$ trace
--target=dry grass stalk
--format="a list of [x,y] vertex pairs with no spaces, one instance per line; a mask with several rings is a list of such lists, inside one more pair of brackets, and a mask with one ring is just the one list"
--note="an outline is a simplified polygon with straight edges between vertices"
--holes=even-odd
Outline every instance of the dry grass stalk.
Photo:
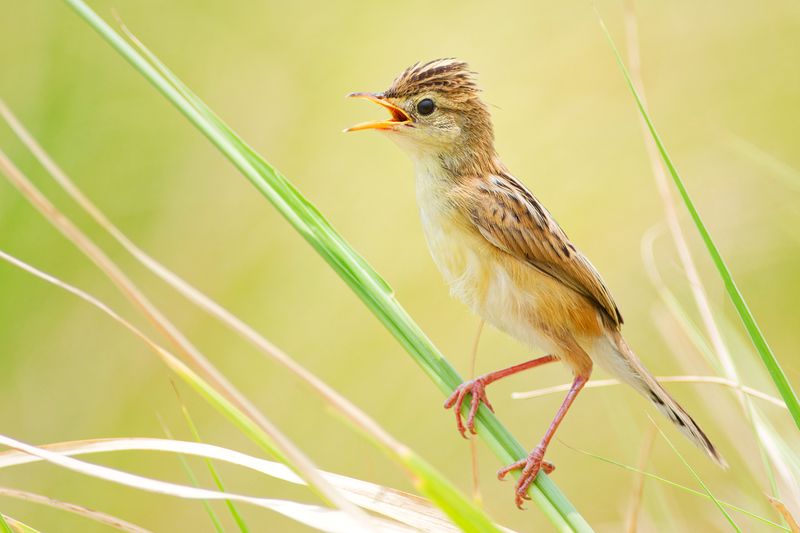
[[[738,383],[723,377],[715,376],[706,376],[676,375],[674,376],[657,376],[656,380],[661,383],[690,383],[713,384],[720,385],[741,391],[750,396],[761,399],[781,408],[786,409],[784,402],[779,398],[770,395],[748,386],[743,386]],[[517,399],[531,399],[569,390],[571,384],[567,383],[560,385],[523,392],[516,392],[512,393],[512,398]],[[617,379],[605,379],[591,381],[585,385],[585,389],[594,388],[600,388],[621,384]]]
[[[350,503],[320,476],[312,462],[295,446],[248,400],[234,386],[149,300],[112,260],[48,200],[0,150],[0,168],[11,182],[60,232],[86,255],[148,319],[195,367],[202,375],[267,434],[290,462],[297,468],[299,473],[331,503],[366,524],[368,519],[362,511]],[[0,101],[0,107],[5,107]]]
[[44,505],[69,512],[90,519],[118,530],[133,533],[150,533],[150,531],[141,527],[111,515],[75,504],[58,500],[41,495],[25,491],[4,487],[0,487],[0,496],[4,496]]
[[[626,521],[626,533],[635,533],[638,529],[638,522],[644,488],[645,476],[640,473],[636,473],[634,480],[634,486],[631,495],[631,500]],[[654,426],[650,426],[642,442],[637,463],[637,469],[643,472],[651,455],[658,428]]]

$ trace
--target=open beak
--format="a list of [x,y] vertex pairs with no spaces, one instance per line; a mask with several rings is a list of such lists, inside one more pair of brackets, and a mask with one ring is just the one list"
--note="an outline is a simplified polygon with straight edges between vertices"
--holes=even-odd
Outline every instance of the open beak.
[[406,124],[410,124],[412,121],[411,117],[402,109],[386,101],[383,96],[370,93],[359,92],[361,93],[350,93],[347,98],[360,98],[369,100],[387,109],[391,114],[391,118],[383,121],[374,121],[359,123],[344,130],[344,132],[350,132],[370,129],[381,130],[392,130],[396,126]]

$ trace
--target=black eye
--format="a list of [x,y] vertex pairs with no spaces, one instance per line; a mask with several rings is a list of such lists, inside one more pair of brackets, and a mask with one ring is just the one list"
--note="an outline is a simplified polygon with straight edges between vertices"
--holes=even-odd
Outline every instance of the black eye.
[[432,99],[426,98],[417,103],[417,110],[420,115],[426,116],[431,114],[435,109],[435,105]]

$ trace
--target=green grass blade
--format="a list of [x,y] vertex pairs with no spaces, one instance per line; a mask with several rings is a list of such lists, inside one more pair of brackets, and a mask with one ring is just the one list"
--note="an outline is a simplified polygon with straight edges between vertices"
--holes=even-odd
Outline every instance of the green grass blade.
[[[574,451],[587,456],[644,476],[697,496],[712,500],[708,493],[687,487],[678,483],[658,475],[614,460],[591,452],[567,445],[567,447]],[[789,528],[768,519],[741,507],[721,500],[716,500],[723,506],[757,520],[778,529],[789,532]]]
[[427,497],[441,509],[448,509],[447,514],[460,529],[466,531],[501,533],[494,523],[486,523],[482,518],[483,512],[469,500],[461,496],[460,492],[442,477],[437,475],[432,466],[413,453],[409,453],[406,457],[406,465],[418,475],[415,481],[416,488]]
[[4,516],[1,512],[0,515],[0,532],[5,533],[14,533],[11,527],[6,520]]
[[651,419],[651,423],[655,425],[661,435],[673,451],[679,458],[686,467],[701,486],[705,492],[731,525],[737,532],[741,533],[741,529],[739,527],[729,514],[725,508],[717,498],[713,494],[696,471],[692,467],[684,457],[678,450],[673,443],[659,426]]
[[[212,522],[217,533],[224,533],[224,529],[216,513],[210,503],[205,499],[201,501],[204,508],[209,517]],[[200,488],[200,484],[191,467],[183,454],[176,454],[180,462],[183,469],[193,486]],[[158,416],[163,431],[168,439],[175,439],[166,424]],[[226,499],[226,503],[230,503],[230,501]],[[175,386],[173,383],[173,389]]]
[[[227,499],[225,502],[232,517],[242,533],[249,533],[249,529],[233,501]],[[181,402],[181,410],[194,439],[198,442],[203,443],[198,429],[190,415],[187,406]],[[226,492],[223,482],[211,460],[206,457],[205,462],[215,484],[218,488],[220,492]]]
[[[214,526],[215,531],[218,533],[224,533],[225,531],[216,513],[209,502],[206,500],[200,500],[203,506]],[[193,486],[200,487],[200,485],[193,471],[183,455],[178,454],[178,457],[183,469]]]
[[102,302],[85,292],[12,257],[0,250],[0,258],[51,284],[58,286],[97,308],[136,336],[158,355],[167,366],[189,385],[202,397],[237,427],[245,435],[270,455],[290,468],[297,470],[280,448],[261,426],[236,406],[221,393],[171,353],[153,341],[138,329]]
[[[365,528],[368,517],[358,508],[349,502],[321,477],[311,461],[272,424],[216,369],[144,295],[139,289],[110,258],[53,205],[0,150],[0,170],[33,206],[98,267],[120,290],[126,297],[146,315],[188,359],[197,365],[199,369],[215,386],[204,381],[203,386],[211,388],[210,392],[227,401],[223,406],[237,406],[237,416],[243,416],[250,422],[245,433],[252,438],[263,437],[258,444],[281,450],[276,457],[311,482],[310,487],[321,497],[351,516],[357,522],[363,522]],[[171,368],[175,358],[101,302],[82,292],[1,252],[0,256],[45,280],[60,286],[98,307],[135,334],[157,352]],[[199,378],[199,374],[190,374],[195,378]],[[189,375],[178,373],[183,377]]]
[[355,253],[349,245],[333,228],[317,208],[302,195],[290,181],[269,164],[248,144],[241,138],[195,94],[152,52],[123,24],[122,30],[144,56],[173,87],[200,113],[210,122],[239,150],[247,157],[249,161],[267,181],[283,195],[291,197],[295,207],[305,209],[305,217],[312,218],[316,224],[333,238],[337,240],[345,252],[350,252],[350,258],[354,261],[388,294],[394,293],[389,285],[360,254]]
[[[329,264],[396,338],[443,393],[448,394],[462,382],[461,378],[392,295],[388,286],[356,251],[352,249],[315,208],[280,174],[219,121],[213,120],[195,104],[100,18],[81,0],[65,0],[71,7],[188,118],[251,182]],[[532,498],[559,530],[592,531],[588,524],[548,476],[540,474],[531,490]],[[481,436],[502,462],[511,462],[520,459],[527,453],[502,424],[482,406],[478,415]]]
[[40,533],[40,531],[29,526],[7,515],[0,514],[0,522],[4,525],[3,530],[2,528],[3,533],[7,533],[5,528],[8,528],[8,533]]
[[800,428],[800,401],[759,328],[743,296],[737,286],[728,267],[701,218],[686,188],[684,183],[666,150],[640,97],[611,35],[598,12],[598,17],[602,28],[625,78],[626,82],[634,97],[639,111],[643,118],[663,160],[698,231],[722,279],[727,292],[755,347],[792,416],[796,425]]

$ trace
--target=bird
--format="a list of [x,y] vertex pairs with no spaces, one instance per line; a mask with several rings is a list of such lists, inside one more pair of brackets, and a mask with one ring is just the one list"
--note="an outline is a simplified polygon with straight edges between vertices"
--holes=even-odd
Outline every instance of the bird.
[[[569,238],[550,213],[526,186],[509,172],[495,150],[493,125],[474,73],[465,62],[452,57],[414,63],[395,78],[390,87],[382,93],[356,92],[347,96],[371,101],[389,111],[389,119],[359,123],[344,131],[380,130],[409,155],[414,165],[416,195],[424,234],[433,260],[449,286],[450,293],[488,323],[528,346],[545,351],[543,356],[463,382],[445,402],[445,408],[454,408],[458,432],[464,437],[476,433],[475,418],[481,403],[494,412],[485,388],[499,379],[556,361],[564,363],[573,374],[572,384],[556,415],[539,442],[526,457],[497,471],[500,480],[513,471],[521,470],[515,489],[515,504],[522,510],[530,486],[540,471],[550,474],[555,467],[543,457],[561,421],[589,379],[595,362],[652,402],[686,437],[723,468],[727,463],[697,423],[652,376],[622,336],[623,317],[600,273]],[[469,410],[464,423],[461,409],[469,395]]]

